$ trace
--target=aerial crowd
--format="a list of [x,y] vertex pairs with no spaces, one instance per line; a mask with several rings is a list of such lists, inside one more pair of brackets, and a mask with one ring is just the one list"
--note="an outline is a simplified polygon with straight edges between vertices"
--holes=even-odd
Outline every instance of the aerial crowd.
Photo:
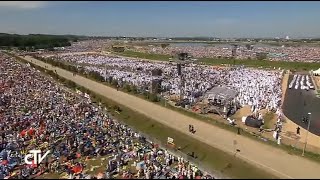
[[[238,59],[257,59],[257,53],[267,53],[267,59],[271,61],[277,61],[300,62],[320,62],[320,47],[314,46],[315,47],[308,46],[290,47],[286,47],[266,45],[254,45],[249,49],[244,45],[238,45],[237,48],[235,57]],[[173,56],[180,52],[184,52],[188,53],[195,58],[228,58],[232,57],[232,52],[233,46],[230,44],[218,44],[197,46],[189,45],[183,45],[183,46],[172,44],[164,48],[160,46],[151,45],[147,46],[132,45],[124,43],[124,47],[133,51],[155,54],[163,54]],[[62,52],[96,52],[107,51],[108,47],[110,47],[115,43],[111,40],[85,40],[83,41],[73,42],[72,46],[66,47]]]
[[[239,59],[249,59],[247,58],[255,59],[257,53],[262,52],[266,52],[268,55],[268,59],[272,61],[278,61],[301,62],[320,62],[320,47],[255,47],[252,49],[248,49],[244,46],[238,46],[236,53],[236,58]],[[159,54],[174,55],[178,52],[186,52],[196,58],[215,58],[222,57],[220,58],[232,57],[232,45],[223,45],[225,46],[219,45],[221,46],[171,46],[164,48],[157,46],[146,46],[133,48],[132,50],[140,52]]]
[[[281,82],[283,71],[279,70],[266,70],[240,67],[234,68],[224,68],[208,66],[196,64],[187,64],[182,68],[183,82],[182,88],[180,88],[181,83],[181,79],[178,72],[176,63],[154,61],[136,60],[120,57],[114,57],[98,54],[90,54],[72,55],[58,55],[53,58],[61,61],[80,65],[88,71],[96,71],[107,80],[111,77],[120,82],[125,82],[135,86],[141,89],[149,89],[152,79],[162,79],[161,88],[163,91],[162,95],[166,98],[172,98],[180,95],[182,89],[184,98],[188,100],[191,104],[198,102],[211,88],[218,86],[226,87],[238,91],[238,94],[235,100],[243,106],[250,105],[253,111],[258,111],[262,109],[267,109],[276,111],[280,108],[281,102]],[[152,69],[162,69],[162,76],[152,76]]]
[[[170,178],[209,179],[213,177],[182,157],[172,154],[165,148],[149,140],[128,126],[117,121],[107,113],[107,109],[92,103],[89,95],[79,91],[75,92],[62,86],[51,77],[47,76],[29,65],[22,63],[7,55],[0,53],[0,166],[0,179],[9,178],[32,178],[46,174],[60,174],[66,178],[73,179],[85,178],[89,179],[108,178]],[[32,149],[39,149],[43,152],[50,150],[50,154],[38,165],[27,165],[24,161],[24,156]],[[100,165],[104,170],[98,174],[93,173],[92,167],[87,161],[100,158]]]

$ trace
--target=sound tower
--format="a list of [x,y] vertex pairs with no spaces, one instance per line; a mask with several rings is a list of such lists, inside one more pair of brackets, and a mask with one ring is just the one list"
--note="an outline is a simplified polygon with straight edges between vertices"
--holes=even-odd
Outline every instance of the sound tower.
[[181,64],[179,63],[178,62],[177,67],[178,75],[181,76],[182,75],[181,68]]
[[235,44],[232,49],[232,57],[236,57],[236,53],[237,47]]
[[152,83],[151,88],[151,93],[157,94],[161,92],[161,84],[162,80],[160,79],[153,79],[151,85]]

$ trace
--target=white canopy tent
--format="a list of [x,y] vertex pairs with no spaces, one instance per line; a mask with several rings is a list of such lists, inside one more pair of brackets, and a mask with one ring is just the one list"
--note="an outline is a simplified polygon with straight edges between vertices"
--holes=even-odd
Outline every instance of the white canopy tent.
[[320,76],[320,67],[318,70],[312,71],[313,75],[318,76]]

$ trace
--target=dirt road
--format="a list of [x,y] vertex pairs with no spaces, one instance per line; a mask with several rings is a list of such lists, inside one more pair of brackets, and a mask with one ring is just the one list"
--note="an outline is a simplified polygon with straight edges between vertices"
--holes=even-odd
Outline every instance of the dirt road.
[[264,144],[243,136],[237,136],[236,134],[209,124],[168,109],[125,93],[119,91],[83,77],[79,76],[75,76],[70,72],[50,65],[27,56],[26,60],[42,67],[46,67],[50,70],[56,70],[59,75],[104,96],[128,107],[147,116],[152,118],[157,121],[184,133],[189,136],[188,125],[192,123],[198,132],[192,136],[200,141],[204,142],[212,146],[233,154],[234,150],[233,141],[237,139],[237,148],[242,151],[237,156],[272,173],[277,176],[284,178],[320,178],[319,170],[320,168],[320,164],[303,158],[298,156],[290,155],[286,152],[280,149],[270,146]]

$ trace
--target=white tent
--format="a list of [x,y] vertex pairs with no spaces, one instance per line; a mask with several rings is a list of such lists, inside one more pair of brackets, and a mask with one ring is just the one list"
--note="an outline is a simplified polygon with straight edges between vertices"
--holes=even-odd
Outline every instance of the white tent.
[[320,68],[317,70],[313,71],[313,74],[316,76],[320,76]]

